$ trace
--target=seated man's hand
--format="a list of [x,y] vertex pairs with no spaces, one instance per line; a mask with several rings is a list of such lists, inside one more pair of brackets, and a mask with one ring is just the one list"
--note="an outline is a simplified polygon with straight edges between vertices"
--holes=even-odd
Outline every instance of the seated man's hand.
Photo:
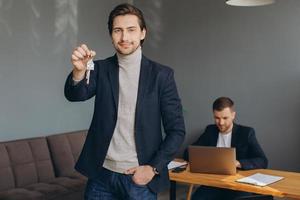
[[133,174],[133,176],[132,178],[135,184],[136,183],[138,185],[145,185],[149,183],[155,175],[155,174],[152,167],[149,165],[142,165],[137,167],[131,168],[125,171],[125,174]]
[[241,168],[241,165],[239,161],[237,159],[236,161],[236,168]]

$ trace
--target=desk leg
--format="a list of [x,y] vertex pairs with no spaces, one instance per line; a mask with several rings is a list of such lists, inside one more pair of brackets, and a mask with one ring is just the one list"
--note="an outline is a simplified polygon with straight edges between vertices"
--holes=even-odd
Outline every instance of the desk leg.
[[169,193],[170,197],[170,200],[176,200],[176,181],[171,181],[170,194]]

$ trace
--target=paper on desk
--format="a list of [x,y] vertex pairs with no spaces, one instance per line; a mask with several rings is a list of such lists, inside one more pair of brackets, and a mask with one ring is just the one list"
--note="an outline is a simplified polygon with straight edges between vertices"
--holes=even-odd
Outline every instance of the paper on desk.
[[238,182],[242,183],[246,183],[255,185],[260,186],[265,186],[278,181],[284,178],[284,177],[269,175],[258,173],[256,173],[250,176],[246,177],[236,180]]
[[177,167],[180,167],[188,164],[187,163],[186,161],[181,162],[175,161],[171,161],[168,165],[168,170],[173,169]]

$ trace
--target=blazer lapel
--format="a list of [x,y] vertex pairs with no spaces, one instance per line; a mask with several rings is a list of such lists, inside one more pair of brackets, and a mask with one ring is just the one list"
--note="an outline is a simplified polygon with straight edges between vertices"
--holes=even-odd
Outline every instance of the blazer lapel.
[[119,69],[117,57],[115,54],[112,58],[112,62],[108,63],[111,65],[108,67],[109,73],[109,79],[111,83],[111,87],[113,95],[114,102],[116,107],[116,110],[118,110],[118,106],[119,90]]
[[218,126],[215,126],[213,132],[211,140],[211,146],[216,146],[217,144],[218,137],[219,135],[219,131],[217,127]]
[[238,128],[236,124],[234,122],[232,132],[231,144],[231,147],[236,147],[237,141],[237,130]]
[[[138,90],[136,108],[136,112],[135,121],[137,122],[139,118],[140,117],[138,117],[141,111],[142,107],[142,102],[144,98],[145,94],[148,84],[151,72],[151,68],[152,69],[147,58],[143,56],[142,56],[140,73]],[[137,124],[136,122],[135,124]]]

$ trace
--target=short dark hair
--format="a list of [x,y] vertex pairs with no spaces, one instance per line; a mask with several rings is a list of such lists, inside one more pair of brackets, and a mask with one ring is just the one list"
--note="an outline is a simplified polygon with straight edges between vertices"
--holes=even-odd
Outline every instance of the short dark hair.
[[[139,23],[141,30],[147,30],[145,21],[143,15],[142,11],[136,7],[128,3],[124,3],[117,6],[111,11],[109,16],[108,23],[109,34],[111,35],[112,33],[113,25],[113,21],[117,16],[131,14],[129,15],[134,15],[138,17]],[[145,39],[141,40],[141,44],[145,41],[143,40]]]
[[234,102],[228,97],[220,97],[216,99],[213,104],[213,110],[220,111],[221,111],[226,108],[229,108],[233,110],[234,108]]

